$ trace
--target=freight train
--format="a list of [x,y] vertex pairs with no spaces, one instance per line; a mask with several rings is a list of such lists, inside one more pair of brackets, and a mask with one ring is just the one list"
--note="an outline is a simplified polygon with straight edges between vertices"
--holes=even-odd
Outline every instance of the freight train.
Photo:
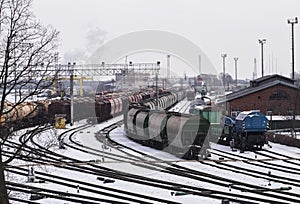
[[116,116],[124,113],[124,111],[128,110],[129,104],[139,103],[151,109],[155,109],[157,107],[164,109],[170,107],[174,104],[183,99],[185,95],[183,91],[170,91],[160,90],[156,99],[156,93],[152,91],[147,91],[130,94],[124,94],[120,93],[110,94],[103,95],[99,94],[96,95],[95,110],[96,116],[98,123],[102,122]]
[[228,117],[224,117],[224,128],[222,134],[220,138],[219,143],[228,145],[239,148],[241,151],[253,149],[255,146],[260,149],[268,142],[265,133],[269,127],[269,123],[267,117],[257,110],[253,110],[251,111],[246,111],[240,112],[238,116],[234,119]]
[[[69,98],[59,98],[55,99],[40,101],[24,102],[18,105],[7,102],[5,102],[5,107],[0,119],[0,132],[2,136],[11,131],[34,126],[46,123],[54,123],[54,120],[57,115],[65,117],[67,123],[71,123],[71,102]],[[144,101],[153,104],[150,99],[155,97],[155,93],[151,90],[146,90],[146,91],[135,93],[98,93],[95,98],[89,97],[74,97],[74,121],[85,119],[90,123],[98,121],[99,123],[107,120],[117,115],[121,115],[126,108],[127,110],[130,103],[138,103]],[[168,106],[166,98],[169,94],[177,97],[173,101],[180,100],[185,96],[179,92],[176,93],[160,90],[158,96],[158,106],[165,107],[163,106]]]

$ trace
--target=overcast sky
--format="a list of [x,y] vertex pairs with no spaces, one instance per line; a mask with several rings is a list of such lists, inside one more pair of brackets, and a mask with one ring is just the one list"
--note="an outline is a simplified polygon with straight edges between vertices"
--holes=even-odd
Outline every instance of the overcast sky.
[[[88,56],[102,44],[117,37],[134,31],[151,30],[158,30],[171,32],[187,38],[201,48],[208,56],[217,70],[222,73],[222,61],[221,54],[226,52],[226,71],[234,77],[234,57],[238,57],[238,78],[245,78],[252,79],[254,68],[254,57],[258,60],[257,68],[258,76],[261,76],[261,57],[259,39],[265,38],[267,42],[264,46],[265,74],[279,73],[288,76],[291,72],[291,25],[286,22],[288,18],[300,17],[300,0],[294,0],[180,0],[34,0],[34,11],[36,15],[43,23],[53,25],[61,34],[60,57],[70,60],[75,56]],[[299,72],[300,66],[300,25],[295,24],[295,70]]]

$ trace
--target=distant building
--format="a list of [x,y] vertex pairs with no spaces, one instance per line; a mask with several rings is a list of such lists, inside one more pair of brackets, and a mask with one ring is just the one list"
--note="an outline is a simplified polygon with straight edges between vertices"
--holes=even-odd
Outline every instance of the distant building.
[[146,88],[148,86],[148,82],[151,81],[150,76],[151,75],[147,73],[143,73],[135,72],[130,70],[130,72],[125,72],[120,74],[116,74],[116,87],[117,89],[130,90],[134,90],[142,88]]
[[276,74],[267,76],[250,81],[250,87],[229,94],[224,97],[219,99],[216,103],[219,105],[225,106],[227,113],[232,116],[236,116],[239,112],[249,110],[259,110],[266,115],[293,115],[294,113],[299,116],[300,112],[300,91],[299,87],[295,85],[293,80],[289,78]]

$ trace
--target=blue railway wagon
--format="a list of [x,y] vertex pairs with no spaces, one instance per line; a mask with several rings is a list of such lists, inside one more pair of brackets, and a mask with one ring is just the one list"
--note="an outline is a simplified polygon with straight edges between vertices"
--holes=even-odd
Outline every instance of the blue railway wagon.
[[252,149],[254,145],[255,146],[262,148],[263,145],[267,143],[267,141],[265,133],[269,127],[268,120],[265,115],[263,115],[260,111],[254,110],[250,111],[244,111],[240,113],[239,114],[235,120],[235,137],[234,137],[236,141],[239,145],[241,150],[248,149]]

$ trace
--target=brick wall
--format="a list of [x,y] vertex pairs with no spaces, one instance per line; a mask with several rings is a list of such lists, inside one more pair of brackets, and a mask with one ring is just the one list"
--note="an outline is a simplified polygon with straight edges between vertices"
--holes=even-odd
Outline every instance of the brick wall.
[[[249,110],[260,110],[264,114],[266,114],[267,110],[271,110],[273,115],[287,115],[289,110],[295,110],[295,104],[299,104],[296,109],[296,114],[300,115],[300,99],[299,101],[300,93],[295,89],[281,85],[276,85],[274,86],[260,91],[233,100],[229,102],[229,114],[231,114],[231,111],[236,110],[244,111]],[[283,98],[270,100],[270,96],[277,91],[282,91],[287,94],[288,97],[285,99]],[[297,93],[298,92],[298,96]]]

